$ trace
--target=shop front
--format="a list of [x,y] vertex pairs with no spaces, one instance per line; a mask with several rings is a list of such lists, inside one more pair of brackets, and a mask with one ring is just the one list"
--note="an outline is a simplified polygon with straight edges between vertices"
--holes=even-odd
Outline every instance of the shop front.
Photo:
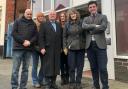
[[[128,0],[122,0],[124,1],[118,0],[96,0],[98,1],[99,9],[98,11],[103,14],[107,15],[108,21],[108,27],[106,31],[106,38],[108,41],[107,51],[108,55],[108,67],[109,79],[113,79],[120,80],[124,82],[128,82],[128,76],[127,78],[128,72],[128,42],[127,37],[128,39],[128,24],[127,26],[128,20],[128,12],[127,7],[128,9]],[[43,12],[47,15],[48,11],[52,9],[56,9],[58,13],[59,12],[65,10],[67,10],[73,7],[77,8],[80,13],[82,18],[86,16],[88,16],[87,4],[89,0],[36,0],[33,4],[33,14],[35,15],[38,11],[42,11]],[[89,64],[87,58],[85,58],[85,70],[88,70],[89,68]]]

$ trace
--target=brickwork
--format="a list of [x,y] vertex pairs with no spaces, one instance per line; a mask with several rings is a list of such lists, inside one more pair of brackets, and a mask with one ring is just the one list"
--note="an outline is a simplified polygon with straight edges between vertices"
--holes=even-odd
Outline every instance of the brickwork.
[[5,31],[7,31],[7,24],[13,21],[14,19],[14,0],[7,0],[6,3],[6,18]]
[[[26,8],[30,8],[30,0],[11,0],[7,0],[6,5],[7,5],[6,8],[6,23],[5,28],[6,26],[5,31],[7,31],[7,24],[11,22],[13,22],[14,18],[14,8],[16,2],[16,13],[15,16],[17,19],[21,13],[23,13]],[[13,1],[17,1],[15,2]]]
[[116,80],[122,81],[123,82],[127,82],[128,84],[128,59],[114,59],[115,67],[115,76]]

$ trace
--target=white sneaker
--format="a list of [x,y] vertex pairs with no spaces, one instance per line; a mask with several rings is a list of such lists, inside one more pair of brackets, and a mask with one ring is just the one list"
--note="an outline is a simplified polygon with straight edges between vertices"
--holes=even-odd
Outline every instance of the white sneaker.
[[41,85],[37,83],[37,84],[32,85],[36,88],[40,88],[41,86]]

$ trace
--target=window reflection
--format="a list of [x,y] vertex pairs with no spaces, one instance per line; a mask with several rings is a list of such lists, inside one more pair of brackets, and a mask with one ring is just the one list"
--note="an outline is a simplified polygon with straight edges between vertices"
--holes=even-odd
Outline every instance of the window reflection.
[[124,1],[119,0],[115,0],[116,12],[116,31],[117,45],[117,54],[120,55],[128,55],[128,9],[127,11],[128,5],[128,0],[122,0]]
[[[42,0],[33,0],[33,16],[35,16],[37,12],[42,11]],[[45,1],[46,1],[47,0],[45,0]]]
[[70,0],[55,0],[55,9],[57,10],[65,8],[70,6]]
[[51,9],[51,0],[43,0],[43,11],[47,11]]

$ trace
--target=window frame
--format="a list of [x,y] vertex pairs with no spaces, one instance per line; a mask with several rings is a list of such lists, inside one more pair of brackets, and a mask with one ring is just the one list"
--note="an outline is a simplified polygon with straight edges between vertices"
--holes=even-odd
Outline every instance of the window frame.
[[113,31],[112,35],[113,34],[112,38],[114,39],[112,41],[113,43],[114,52],[113,57],[115,58],[125,60],[123,59],[128,59],[128,56],[118,55],[117,52],[117,42],[116,38],[117,40],[116,35],[117,37],[116,30],[116,9],[115,0],[114,0],[110,3],[112,3],[112,11],[113,9],[112,16],[112,22],[111,26],[112,26]]
[[[120,32],[116,32],[119,31],[116,29],[118,29],[117,25],[118,25],[117,19],[117,15],[118,11],[117,10],[118,6],[116,5],[116,1],[114,0],[114,3],[115,7],[114,5],[115,9],[115,34],[116,46],[116,57],[122,58],[120,57],[127,58],[128,58],[128,55],[122,54],[121,55],[119,50],[118,52],[118,45],[117,47],[118,43],[117,45],[118,40],[119,39],[116,39],[121,37],[121,35],[116,35]],[[122,49],[122,52],[125,53],[126,53],[126,51]],[[121,45],[120,43],[119,45]],[[123,33],[122,32],[122,34],[123,34]],[[117,38],[117,36],[118,36],[118,37]],[[128,53],[127,52],[127,54],[128,54]]]

